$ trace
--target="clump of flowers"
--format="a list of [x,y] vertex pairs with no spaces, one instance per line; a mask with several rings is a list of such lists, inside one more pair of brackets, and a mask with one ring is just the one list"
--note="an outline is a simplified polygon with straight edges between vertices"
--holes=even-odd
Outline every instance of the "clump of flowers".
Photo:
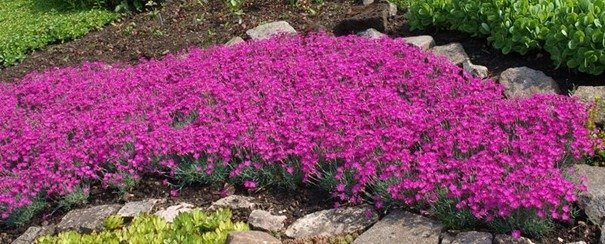
[[[300,171],[306,180],[319,176],[319,164],[336,164],[335,178],[344,182],[346,172],[351,173],[354,183],[336,187],[334,194],[343,200],[359,201],[366,188],[376,181],[392,182],[385,188],[392,199],[409,204],[435,202],[443,188],[458,208],[469,209],[475,217],[487,220],[508,215],[521,208],[557,219],[569,218],[569,206],[581,186],[563,177],[567,173],[559,166],[591,152],[592,144],[586,124],[586,107],[572,98],[553,95],[541,95],[528,98],[504,99],[501,86],[493,82],[476,79],[445,60],[419,50],[399,40],[332,37],[321,33],[307,36],[286,36],[229,47],[214,47],[206,50],[192,49],[187,53],[130,66],[88,63],[76,68],[55,69],[39,74],[31,74],[18,83],[0,86],[0,178],[0,210],[5,219],[12,210],[29,204],[42,191],[49,197],[66,195],[84,181],[119,182],[125,174],[137,179],[144,173],[165,173],[170,176],[176,171],[184,158],[203,163],[197,170],[210,175],[217,169],[230,169],[229,177],[236,177],[243,172],[278,166],[289,172]],[[256,187],[256,181],[246,181],[246,187]]]

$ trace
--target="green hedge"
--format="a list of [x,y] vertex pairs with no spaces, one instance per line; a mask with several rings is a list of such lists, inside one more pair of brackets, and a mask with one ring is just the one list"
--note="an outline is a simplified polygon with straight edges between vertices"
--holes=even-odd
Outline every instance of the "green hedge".
[[605,25],[605,0],[417,0],[410,2],[408,19],[412,29],[423,29],[430,26],[462,31],[479,36],[487,36],[489,42],[504,53],[515,52],[524,54],[531,50],[538,50],[542,49],[548,52],[556,66],[564,66],[594,75],[602,74],[605,70],[605,44],[603,23]]
[[67,3],[56,0],[0,0],[0,65],[7,66],[17,63],[24,59],[26,55],[29,51],[43,47],[49,44],[78,38],[86,34],[92,29],[101,27],[116,19],[118,15],[111,11],[101,9],[87,8],[73,8]]

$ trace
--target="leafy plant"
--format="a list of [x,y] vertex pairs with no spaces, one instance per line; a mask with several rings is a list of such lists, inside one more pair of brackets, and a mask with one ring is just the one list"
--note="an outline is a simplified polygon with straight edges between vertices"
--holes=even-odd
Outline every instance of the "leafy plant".
[[68,243],[154,243],[162,244],[165,243],[200,243],[204,244],[225,243],[229,232],[236,231],[246,231],[250,229],[246,224],[241,222],[233,223],[231,220],[232,214],[230,210],[226,209],[222,209],[209,214],[197,209],[190,212],[181,213],[175,218],[173,223],[168,223],[163,219],[155,215],[143,214],[136,216],[129,225],[124,225],[124,221],[121,216],[113,215],[107,218],[104,222],[105,230],[99,233],[83,234],[72,231],[62,232],[55,236],[42,236],[35,242],[39,244]]
[[523,54],[533,50],[544,50],[548,52],[557,67],[563,66],[586,73],[597,75],[605,72],[605,40],[602,25],[605,21],[605,0],[582,0],[578,1],[570,0],[488,0],[484,1],[464,0],[457,1],[449,0],[418,0],[410,3],[409,19],[412,29],[421,29],[431,26],[462,31],[476,35],[485,36],[492,45],[506,54],[512,52]]
[[72,9],[69,5],[58,0],[51,0],[47,1],[37,0],[4,0],[0,2],[0,65],[7,66],[17,63],[23,60],[28,52],[32,50],[41,48],[51,43],[60,42],[78,38],[86,34],[93,29],[101,27],[118,18],[117,14],[107,10],[90,8],[80,8]]
[[32,203],[26,206],[19,208],[12,212],[6,220],[6,224],[11,227],[20,227],[24,226],[29,223],[31,219],[42,211],[47,205],[46,201],[41,198],[37,198],[32,201]]
[[87,203],[89,195],[89,191],[88,190],[81,187],[77,187],[75,190],[69,193],[65,196],[58,202],[58,206],[67,210],[69,210],[73,208],[74,207],[80,206]]

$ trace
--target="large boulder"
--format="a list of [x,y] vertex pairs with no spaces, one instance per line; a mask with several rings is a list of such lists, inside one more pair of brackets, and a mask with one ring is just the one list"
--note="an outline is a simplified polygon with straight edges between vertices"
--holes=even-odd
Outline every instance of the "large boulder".
[[431,52],[438,56],[443,56],[447,57],[450,61],[456,65],[461,65],[465,61],[469,59],[469,58],[463,47],[460,43],[452,43],[448,44],[439,46],[436,46],[431,49]]
[[493,236],[491,233],[472,231],[468,231],[470,232],[463,232],[457,235],[456,236],[452,243],[453,244],[491,244],[492,242]]
[[605,86],[599,86],[595,87],[591,86],[580,86],[573,92],[572,96],[577,97],[583,101],[588,103],[592,103],[596,102],[596,112],[595,123],[605,124]]
[[139,214],[144,213],[150,213],[155,205],[159,200],[157,199],[146,199],[146,200],[130,202],[126,203],[118,212],[117,214],[122,217],[128,218],[132,218]]
[[386,31],[387,27],[390,8],[389,4],[383,3],[377,3],[375,4],[371,4],[366,7],[362,9],[353,16],[345,19],[338,23],[334,29],[334,33],[338,35],[357,33],[372,28],[378,31],[382,32]]
[[400,211],[396,211],[389,214],[357,238],[353,243],[356,244],[372,244],[376,243],[387,244],[409,243],[420,244],[438,244],[440,235],[443,228],[441,224],[425,217],[407,212]]
[[574,166],[580,176],[586,176],[587,191],[579,194],[578,204],[585,212],[591,222],[598,225],[603,223],[605,220],[605,167],[596,167],[582,164],[574,165]]
[[259,229],[259,230],[276,232],[282,230],[284,227],[284,221],[288,218],[285,216],[277,216],[273,215],[269,212],[262,210],[255,210],[250,213],[248,220],[248,223],[255,229]]
[[246,34],[253,40],[267,39],[272,37],[276,35],[286,33],[293,34],[297,33],[295,29],[286,21],[278,21],[260,25],[252,29],[246,31]]
[[420,35],[422,36],[417,36],[405,37],[403,38],[406,43],[411,44],[419,48],[424,51],[426,51],[434,47],[435,46],[435,42],[433,37],[428,35]]
[[531,240],[525,237],[514,238],[513,236],[509,235],[501,234],[499,234],[495,236],[493,244],[533,244],[535,243]]
[[96,206],[84,209],[79,209],[73,210],[69,212],[65,215],[57,226],[57,231],[61,232],[69,230],[74,230],[86,233],[89,233],[93,231],[98,231],[102,230],[104,220],[111,215],[117,213],[121,206],[117,204],[113,204],[111,205],[104,205]]
[[309,214],[295,221],[285,232],[286,236],[293,238],[299,238],[313,236],[332,236],[344,234],[349,234],[364,230],[378,220],[378,216],[374,210],[368,206],[361,206],[359,207],[351,207],[335,209],[325,210]]
[[213,202],[209,208],[211,210],[215,210],[221,208],[228,208],[234,210],[250,210],[256,207],[256,205],[253,201],[253,198],[244,196],[236,195],[232,195],[225,197]]
[[39,237],[45,235],[50,235],[54,233],[55,227],[53,226],[45,226],[41,227],[30,227],[20,236],[11,243],[14,244],[26,244],[35,243],[35,240]]
[[281,241],[267,233],[258,231],[236,231],[228,233],[227,244],[281,244]]
[[161,209],[154,214],[162,218],[166,221],[170,223],[173,222],[177,215],[181,213],[190,212],[194,209],[194,205],[187,203],[180,203],[177,205],[170,206],[165,209]]
[[534,70],[527,67],[517,67],[515,68],[509,68],[500,74],[499,82],[502,84],[505,89],[505,95],[510,98],[517,97],[525,97],[540,93],[550,93],[557,94],[561,92],[558,85],[551,77],[547,76],[541,71]]

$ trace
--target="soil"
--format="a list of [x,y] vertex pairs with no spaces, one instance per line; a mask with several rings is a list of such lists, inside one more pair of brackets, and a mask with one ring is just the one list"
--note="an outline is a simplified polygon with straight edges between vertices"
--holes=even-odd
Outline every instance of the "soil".
[[[234,36],[246,37],[245,31],[267,21],[286,20],[299,32],[324,31],[339,35],[352,34],[335,31],[341,21],[363,11],[364,7],[354,0],[326,0],[324,4],[287,4],[287,0],[248,0],[243,7],[243,13],[235,14],[222,1],[186,0],[166,0],[161,8],[138,14],[125,16],[119,21],[102,29],[94,31],[80,39],[64,43],[57,43],[33,52],[21,63],[14,66],[0,68],[0,81],[16,82],[28,73],[41,71],[54,67],[76,66],[85,61],[100,61],[108,63],[125,63],[134,64],[143,59],[160,58],[168,54],[180,52],[192,47],[205,47],[226,42]],[[439,45],[455,42],[462,44],[474,63],[488,67],[492,76],[496,76],[507,68],[525,66],[542,71],[556,80],[565,93],[575,86],[605,84],[605,75],[593,76],[574,72],[563,68],[555,69],[546,53],[537,52],[522,56],[514,54],[504,55],[490,46],[484,38],[475,38],[463,33],[433,29],[412,32],[407,25],[404,12],[389,20],[385,33],[393,37],[417,35],[432,35]],[[206,206],[220,198],[224,186],[190,186],[183,188],[176,199],[169,196],[171,188],[162,184],[162,179],[149,176],[128,194],[105,190],[97,186],[93,187],[89,201],[90,205],[125,202],[147,198],[168,199],[160,207],[179,202],[187,202],[200,206]],[[252,196],[260,203],[262,208],[276,213],[285,210],[286,225],[308,213],[332,207],[330,197],[327,193],[304,187],[294,191],[266,191],[250,192],[238,187],[234,193]],[[543,243],[563,243],[579,241],[596,244],[601,234],[598,226],[589,223],[584,215],[569,223],[559,223],[555,231],[539,241]],[[58,223],[66,211],[49,207],[45,213],[54,213],[44,218],[37,216],[30,225],[44,225]],[[12,229],[0,226],[0,243],[9,243],[25,231],[27,227]],[[245,221],[249,213],[234,212],[235,219]]]

